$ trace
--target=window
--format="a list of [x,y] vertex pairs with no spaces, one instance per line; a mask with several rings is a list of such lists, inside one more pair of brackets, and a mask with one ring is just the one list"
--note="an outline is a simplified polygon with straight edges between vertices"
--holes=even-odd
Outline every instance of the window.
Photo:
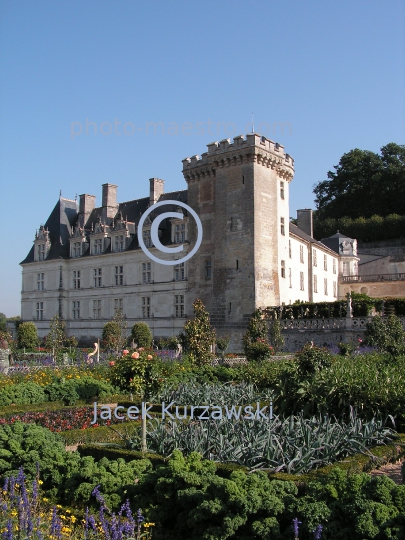
[[289,240],[289,257],[291,260],[292,256],[292,253],[291,240]]
[[150,229],[145,229],[147,230],[143,230],[142,237],[143,235],[143,240],[146,247],[153,247],[153,244],[151,238],[151,233]]
[[145,318],[150,318],[150,297],[142,297],[142,317]]
[[114,299],[114,312],[116,315],[118,311],[121,311],[122,313],[123,307],[123,302],[122,298],[118,298]]
[[289,288],[292,288],[292,271],[290,267],[289,270]]
[[37,248],[38,254],[38,260],[40,261],[45,259],[45,244],[39,244]]
[[101,300],[99,299],[95,300],[93,300],[93,318],[96,319],[100,319],[101,317]]
[[336,259],[333,259],[333,273],[336,274]]
[[39,320],[43,320],[44,316],[43,302],[37,302],[36,305],[36,319]]
[[284,199],[285,198],[284,189],[284,182],[280,182],[280,195],[281,199]]
[[300,272],[300,290],[303,291],[304,289],[304,272]]
[[39,291],[44,290],[44,273],[38,273],[37,276],[37,290]]
[[304,246],[302,245],[300,245],[300,262],[303,263],[304,263]]
[[211,260],[206,260],[205,263],[205,275],[206,279],[211,279],[212,275],[212,264]]
[[281,277],[284,278],[286,277],[285,266],[285,262],[283,259],[281,262]]
[[184,317],[184,295],[175,295],[175,316],[178,317]]
[[103,240],[101,239],[95,239],[93,245],[93,250],[94,254],[102,254],[103,250]]
[[285,235],[285,222],[284,218],[280,218],[280,222],[281,234],[284,235]]
[[328,255],[324,254],[324,270],[327,271],[327,256]]
[[184,263],[180,263],[180,264],[175,265],[174,270],[174,277],[175,281],[180,281],[185,279],[185,268]]
[[327,295],[328,295],[328,291],[327,278],[324,278],[324,294]]
[[151,281],[151,263],[147,262],[149,263],[142,263],[142,282],[145,283],[150,283]]
[[81,255],[81,242],[75,242],[73,243],[72,252],[72,257],[75,258],[80,257]]
[[314,293],[317,293],[318,292],[317,283],[317,277],[315,274],[313,277],[313,285]]
[[350,266],[349,262],[343,262],[343,275],[346,276],[350,275]]
[[185,240],[185,224],[177,224],[176,223],[175,228],[174,242],[178,244],[183,243]]
[[[115,237],[115,251],[117,252],[124,251],[125,247],[125,242],[124,235],[120,235]],[[149,239],[150,237],[150,230],[149,232]],[[151,247],[149,246],[147,245],[147,247]]]
[[73,301],[72,304],[72,315],[73,319],[80,319],[80,301]]
[[73,288],[75,289],[79,289],[81,288],[80,283],[80,271],[73,271]]
[[246,176],[242,175],[242,184],[246,183],[245,182],[245,177]]
[[337,285],[336,281],[333,281],[333,296],[336,297],[337,297]]
[[115,266],[115,284],[116,286],[121,285],[123,285],[123,266]]
[[313,249],[313,266],[317,267],[317,253],[316,249]]
[[236,268],[238,271],[239,267],[239,261],[237,258],[236,263]]
[[94,286],[95,287],[101,287],[102,285],[102,270],[101,268],[97,268],[93,270]]

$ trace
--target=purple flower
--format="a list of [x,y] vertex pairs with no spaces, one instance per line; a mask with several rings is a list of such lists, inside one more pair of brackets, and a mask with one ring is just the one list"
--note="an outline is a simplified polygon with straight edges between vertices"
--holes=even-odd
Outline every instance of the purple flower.
[[314,531],[314,540],[321,540],[323,527],[322,525],[318,525]]
[[137,516],[136,520],[138,524],[142,523],[144,520],[144,518],[141,513],[141,509],[138,509]]
[[51,526],[50,534],[55,537],[59,539],[62,538],[61,532],[62,524],[60,519],[58,515],[57,516],[57,511],[56,507],[53,507]]
[[7,523],[7,526],[5,531],[3,535],[3,539],[6,540],[13,540],[12,527],[12,521],[10,518]]
[[299,525],[300,525],[303,523],[297,519],[299,518],[294,518],[293,521],[293,529],[295,538],[298,539],[299,531]]

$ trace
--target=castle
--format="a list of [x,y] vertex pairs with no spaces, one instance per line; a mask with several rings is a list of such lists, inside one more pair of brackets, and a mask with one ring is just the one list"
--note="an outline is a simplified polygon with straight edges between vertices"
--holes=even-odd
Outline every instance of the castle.
[[[97,208],[95,195],[81,194],[79,202],[61,197],[45,223],[36,233],[33,246],[22,264],[22,320],[35,320],[40,337],[47,334],[50,320],[56,313],[65,320],[68,333],[83,343],[91,342],[100,337],[103,326],[118,309],[122,310],[130,327],[137,321],[147,321],[156,339],[180,333],[186,319],[193,315],[192,304],[196,298],[201,298],[219,335],[232,335],[232,348],[240,351],[240,338],[254,309],[274,305],[289,304],[295,301],[332,301],[338,298],[338,276],[343,263],[335,251],[312,237],[312,210],[298,210],[298,227],[289,221],[289,187],[294,174],[294,162],[281,145],[251,132],[247,135],[208,144],[208,152],[183,160],[183,173],[187,186],[186,190],[164,193],[164,180],[150,178],[150,197],[117,203],[117,185],[107,184],[102,185],[102,204]],[[164,265],[150,259],[140,246],[137,229],[140,218],[153,204],[164,201],[172,202],[151,210],[143,225],[142,238],[150,253],[173,264]],[[177,217],[158,220],[158,237],[163,246],[178,248],[176,253],[163,253],[153,246],[151,231],[153,222],[162,212],[177,212]],[[200,218],[203,230],[202,242],[195,255],[185,262],[179,262],[195,245],[197,234],[196,222],[184,206],[175,202],[188,205]]]

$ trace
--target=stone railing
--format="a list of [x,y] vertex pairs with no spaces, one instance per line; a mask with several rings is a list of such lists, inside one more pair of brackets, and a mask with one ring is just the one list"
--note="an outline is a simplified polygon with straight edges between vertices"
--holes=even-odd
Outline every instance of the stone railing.
[[405,273],[397,273],[393,274],[380,274],[352,276],[344,276],[340,277],[340,282],[343,283],[368,282],[395,281],[401,281],[405,280]]
[[[281,330],[296,330],[300,331],[311,330],[365,330],[367,323],[372,320],[372,316],[364,317],[353,317],[333,318],[311,319],[281,319],[280,324]],[[405,317],[401,317],[402,326],[405,330]]]

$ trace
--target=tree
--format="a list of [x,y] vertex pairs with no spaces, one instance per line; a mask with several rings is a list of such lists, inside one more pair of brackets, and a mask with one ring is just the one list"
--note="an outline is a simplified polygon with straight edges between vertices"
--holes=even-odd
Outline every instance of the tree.
[[152,345],[153,336],[151,331],[147,323],[143,322],[139,322],[134,324],[131,331],[131,338],[137,345],[137,347],[150,348]]
[[29,349],[33,349],[38,346],[39,341],[37,333],[37,328],[33,322],[23,322],[18,326],[17,336],[18,348],[22,349],[23,348]]
[[387,352],[393,356],[396,356],[405,352],[405,335],[400,318],[394,315],[391,315],[386,319],[379,316],[374,316],[371,322],[367,323],[366,328],[366,343],[371,346],[377,347],[381,352]]
[[269,343],[273,348],[275,353],[276,352],[280,351],[284,345],[284,338],[281,333],[280,323],[279,319],[274,319],[269,326]]
[[0,313],[0,331],[6,331],[6,327],[7,319],[5,314],[1,312]]
[[268,328],[266,320],[263,318],[263,314],[260,309],[256,309],[253,313],[248,325],[247,331],[243,337],[243,343],[244,351],[248,360],[261,361],[270,357],[274,352],[268,341]]
[[391,143],[381,148],[381,155],[373,152],[356,149],[344,154],[335,168],[335,172],[330,171],[327,173],[328,179],[318,183],[313,190],[316,196],[317,219],[336,218],[347,216],[352,218],[365,217],[370,217],[374,215],[385,216],[391,214],[405,215],[405,145]]
[[127,340],[126,332],[127,324],[122,312],[122,310],[117,310],[115,315],[113,319],[109,322],[104,325],[102,333],[102,338],[104,342],[104,346],[107,348],[116,350],[117,354],[126,344]]
[[185,322],[184,329],[184,333],[182,336],[184,345],[193,362],[198,365],[208,364],[212,358],[211,347],[215,342],[216,333],[210,324],[210,318],[208,313],[205,309],[204,305],[200,299],[196,299],[193,305],[194,311],[194,318]]
[[48,334],[45,340],[45,347],[52,350],[57,357],[63,348],[67,338],[65,330],[65,324],[63,320],[57,315],[52,317],[50,324],[50,329]]

